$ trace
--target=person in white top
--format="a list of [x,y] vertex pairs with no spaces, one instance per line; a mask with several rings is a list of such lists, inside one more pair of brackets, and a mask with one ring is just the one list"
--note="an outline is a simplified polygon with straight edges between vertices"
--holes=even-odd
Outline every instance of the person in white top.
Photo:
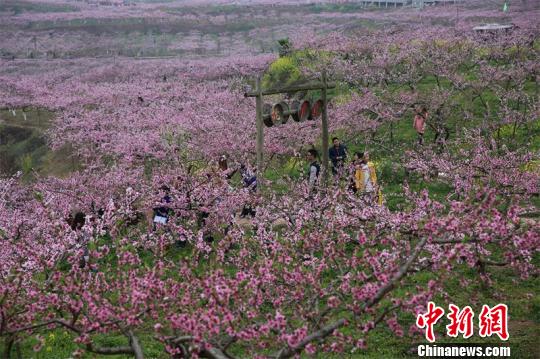
[[318,153],[315,149],[310,149],[308,152],[307,158],[310,163],[309,172],[309,180],[310,190],[313,191],[316,189],[318,183],[318,179],[320,171],[320,166],[317,161]]

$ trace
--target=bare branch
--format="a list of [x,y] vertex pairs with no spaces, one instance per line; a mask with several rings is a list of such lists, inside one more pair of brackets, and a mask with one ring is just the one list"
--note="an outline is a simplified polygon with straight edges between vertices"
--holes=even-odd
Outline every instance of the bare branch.
[[138,339],[136,335],[130,330],[128,333],[128,335],[130,342],[130,347],[131,347],[136,359],[144,359],[144,356],[142,348]]
[[508,262],[497,262],[486,259],[480,259],[479,262],[482,265],[499,266],[504,266],[508,265]]

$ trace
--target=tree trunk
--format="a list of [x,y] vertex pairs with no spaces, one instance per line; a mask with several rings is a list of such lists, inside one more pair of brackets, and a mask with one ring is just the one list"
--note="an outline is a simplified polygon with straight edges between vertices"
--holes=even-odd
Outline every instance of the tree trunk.
[[5,343],[4,352],[2,358],[7,359],[11,358],[11,350],[13,346],[14,342],[14,338],[11,336],[10,336],[5,339]]

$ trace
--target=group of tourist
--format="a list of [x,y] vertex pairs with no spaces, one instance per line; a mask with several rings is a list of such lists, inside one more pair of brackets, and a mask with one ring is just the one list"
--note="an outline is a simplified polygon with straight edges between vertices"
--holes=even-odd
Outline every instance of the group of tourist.
[[[340,142],[339,138],[335,137],[332,140],[333,145],[329,150],[329,158],[332,164],[331,169],[335,180],[338,184],[347,172],[349,173],[349,190],[354,193],[358,194],[363,198],[366,203],[382,203],[382,196],[380,188],[377,182],[377,177],[374,163],[370,161],[368,152],[356,152],[350,165],[347,170],[347,166],[345,166],[348,156],[347,148]],[[317,160],[319,156],[317,150],[311,148],[308,152],[307,159],[310,164],[308,180],[311,190],[316,191],[321,167]]]
[[[254,193],[257,188],[257,177],[249,167],[244,164],[240,164],[237,166],[229,167],[227,155],[221,155],[213,165],[206,169],[207,171],[206,176],[209,181],[217,185],[223,181],[227,182],[228,186],[232,189],[232,187],[229,183],[236,173],[240,174],[242,187],[250,193]],[[166,186],[162,186],[160,191],[164,194],[160,201],[152,211],[152,227],[155,231],[158,226],[167,224],[172,213],[170,202],[171,204],[170,189]],[[210,215],[207,210],[199,210],[197,217],[197,224],[199,228],[204,228]],[[240,213],[240,217],[251,217],[255,215],[253,207],[247,200]],[[204,239],[210,243],[213,239],[211,234],[205,232]],[[214,198],[214,203],[220,202],[221,198]]]
[[[344,177],[348,177],[348,187],[350,191],[358,195],[367,203],[375,203],[382,204],[382,193],[378,183],[375,165],[370,160],[368,152],[355,152],[350,166],[346,166],[348,155],[347,148],[340,141],[339,137],[333,137],[332,146],[328,152],[331,163],[331,169],[335,182],[339,183]],[[226,178],[227,182],[239,171],[242,181],[242,186],[250,191],[255,192],[257,187],[257,177],[244,163],[234,169],[229,167],[227,158],[224,154],[217,161],[217,170],[213,168],[213,179]],[[309,164],[308,175],[308,184],[312,193],[317,192],[321,170],[321,166],[318,161],[319,155],[318,151],[312,147],[307,154],[307,159]],[[426,106],[416,107],[413,126],[417,134],[418,144],[423,144],[425,130],[428,113]],[[165,204],[154,208],[153,225],[167,223],[169,211],[166,204],[170,202],[167,188],[162,188],[166,194],[161,201]],[[247,205],[242,211],[241,216],[254,215],[254,210]],[[203,220],[208,217],[208,213],[203,213]]]
[[[356,152],[349,166],[345,166],[349,156],[346,148],[336,136],[332,139],[333,145],[329,150],[329,157],[331,164],[331,171],[337,184],[344,178],[348,168],[349,190],[358,195],[368,204],[381,203],[382,199],[380,188],[377,182],[376,170],[374,164],[370,161],[368,152]],[[223,155],[216,161],[216,165],[210,168],[207,176],[210,181],[229,181],[238,172],[241,179],[241,187],[253,194],[257,188],[257,178],[253,171],[245,164],[229,167],[227,156]],[[152,209],[148,219],[154,232],[158,227],[167,224],[173,212],[171,208],[172,197],[170,188],[166,185],[159,187],[161,198]],[[316,192],[319,185],[319,180],[321,172],[321,166],[318,160],[320,154],[314,149],[310,149],[307,154],[307,159],[309,163],[308,178],[308,183],[312,193]],[[68,221],[74,230],[80,234],[85,221],[85,214],[79,212]],[[254,207],[247,202],[240,213],[240,217],[253,217],[255,213]],[[203,228],[210,213],[202,210],[198,217],[198,225]],[[86,248],[81,263],[81,268],[86,265],[88,253]],[[87,240],[82,240],[85,249]]]
[[[375,166],[369,159],[369,152],[356,152],[351,163],[349,179],[349,189],[353,192],[358,194],[367,202],[382,204],[382,193],[378,184]],[[346,147],[340,142],[339,138],[335,137],[332,139],[333,145],[329,150],[328,154],[332,165],[331,169],[335,180],[339,182],[346,172],[346,163],[348,155]],[[308,180],[311,190],[316,192],[321,166],[317,160],[319,156],[318,151],[311,148],[308,152],[307,159],[309,163]],[[422,105],[415,108],[415,113],[413,121],[413,127],[417,134],[417,141],[419,145],[423,145],[426,123],[429,115],[426,107]]]

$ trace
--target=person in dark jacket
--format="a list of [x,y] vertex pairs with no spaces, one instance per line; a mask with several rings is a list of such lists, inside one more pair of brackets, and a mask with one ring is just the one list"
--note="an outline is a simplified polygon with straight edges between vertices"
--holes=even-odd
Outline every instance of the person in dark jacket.
[[77,233],[77,238],[78,246],[81,246],[83,250],[83,254],[79,261],[79,268],[85,268],[87,263],[89,262],[89,253],[88,244],[89,240],[87,236],[82,229],[86,223],[86,217],[85,213],[78,211],[74,216],[70,215],[68,222],[72,230]]
[[240,167],[240,173],[242,177],[242,180],[243,186],[251,191],[255,192],[256,191],[257,181],[256,175],[246,166],[243,163]]
[[160,189],[164,192],[164,196],[161,200],[159,206],[153,208],[154,216],[153,220],[154,226],[155,231],[157,224],[166,224],[172,211],[170,207],[170,202],[171,204],[172,199],[170,195],[170,188],[164,184]]
[[[243,163],[240,167],[240,173],[242,177],[242,183],[244,188],[248,190],[252,193],[256,193],[257,187],[257,179],[255,174]],[[254,208],[249,200],[243,207],[241,212],[240,217],[244,218],[247,217],[254,217],[256,213]]]
[[335,137],[332,139],[333,145],[329,150],[329,157],[332,163],[332,171],[333,175],[338,175],[343,171],[344,163],[347,157],[347,151],[345,145],[341,144],[339,138]]

